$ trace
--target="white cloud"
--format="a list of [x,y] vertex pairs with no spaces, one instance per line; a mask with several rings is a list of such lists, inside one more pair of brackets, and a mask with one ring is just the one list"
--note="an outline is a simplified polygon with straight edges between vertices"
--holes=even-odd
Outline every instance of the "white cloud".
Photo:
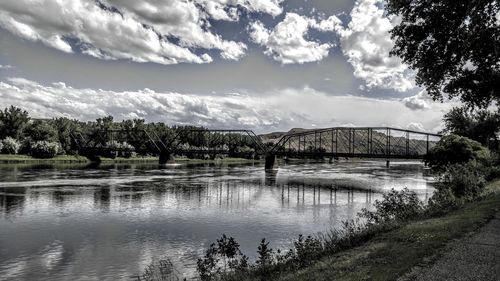
[[382,6],[383,0],[357,0],[351,14],[351,21],[346,28],[339,31],[341,39],[341,46],[344,53],[354,68],[354,75],[359,78],[363,79],[368,87],[374,87],[390,89],[394,89],[401,92],[405,92],[410,89],[414,88],[414,83],[413,74],[403,62],[397,57],[391,57],[389,54],[394,45],[389,32],[393,27],[395,18],[390,19],[384,14],[384,10]]
[[430,97],[424,89],[417,94],[413,96],[409,97],[403,99],[404,104],[410,109],[415,110],[422,110],[429,109],[431,108],[431,104],[433,101],[431,97]]
[[238,8],[242,8],[248,11],[248,12],[269,14],[273,16],[276,16],[282,13],[283,11],[281,4],[284,0],[261,0],[257,1],[241,0],[194,0],[200,5],[202,5],[209,15],[213,18],[217,20],[221,20],[234,21],[239,19],[239,13]]
[[160,121],[169,124],[190,124],[218,128],[246,128],[261,132],[280,130],[287,130],[294,127],[328,127],[352,124],[359,126],[389,126],[403,128],[418,120],[424,130],[432,130],[440,125],[443,113],[440,107],[427,111],[425,115],[410,109],[400,100],[382,100],[364,97],[346,96],[334,96],[308,88],[275,90],[262,94],[245,93],[222,95],[194,95],[171,92],[158,92],[148,89],[121,92],[102,90],[72,88],[62,83],[46,85],[20,78],[13,78],[6,81],[0,81],[0,108],[14,105],[26,109],[35,117],[52,117],[63,116],[85,120],[92,120],[110,114],[118,119],[135,118],[143,118],[149,121]]
[[74,0],[70,1],[42,0],[35,1],[25,0],[0,0],[0,26],[16,35],[29,40],[42,42],[46,45],[68,53],[75,52],[75,44],[85,54],[103,59],[128,59],[139,62],[152,62],[161,64],[194,63],[204,63],[211,62],[212,58],[202,50],[219,50],[223,59],[237,60],[244,56],[247,48],[244,43],[224,39],[210,30],[209,19],[224,20],[237,20],[241,11],[266,13],[276,16],[282,12],[281,0],[250,1],[246,0],[217,0],[213,1],[201,0],[186,1],[180,0],[146,0],[142,1],[128,0]]
[[0,69],[10,69],[13,67],[10,65],[1,65],[0,63]]
[[406,129],[419,132],[424,132],[425,130],[425,129],[421,123],[415,122],[411,122],[413,123],[409,123],[406,127]]
[[305,37],[311,27],[323,31],[334,31],[340,24],[340,20],[334,16],[320,22],[310,18],[293,13],[287,13],[283,21],[279,23],[271,30],[266,29],[262,22],[258,21],[251,23],[249,27],[250,38],[256,43],[265,47],[265,54],[284,64],[305,63],[319,61],[328,56],[328,52],[334,45],[330,43],[326,43],[322,44],[315,41],[308,41]]

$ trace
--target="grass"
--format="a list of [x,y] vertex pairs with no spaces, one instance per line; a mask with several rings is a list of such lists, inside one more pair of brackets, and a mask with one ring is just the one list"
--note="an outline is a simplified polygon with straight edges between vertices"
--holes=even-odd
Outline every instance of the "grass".
[[309,280],[396,280],[410,271],[413,267],[425,265],[431,262],[441,254],[448,243],[464,237],[473,232],[485,224],[499,211],[500,203],[500,180],[489,184],[487,188],[488,194],[483,200],[467,204],[459,209],[438,217],[413,221],[397,229],[378,235],[363,245],[334,255],[323,258],[308,268],[295,272],[291,272],[281,276],[279,280],[288,280],[292,281]]
[[[68,163],[85,163],[89,162],[88,158],[82,156],[68,155],[60,155],[53,158],[43,159],[36,158],[26,155],[16,155],[0,154],[0,164],[23,164]],[[246,163],[255,162],[258,160],[252,160],[240,158],[228,158],[211,160],[193,159],[184,158],[180,157],[181,158],[176,158],[176,162],[183,163],[190,163],[194,164],[199,163]],[[137,157],[125,158],[121,157],[113,158],[106,158],[102,157],[100,162],[107,163],[158,163],[158,157]]]
[[18,155],[0,154],[0,163],[5,164],[33,163],[35,164],[40,163],[84,163],[88,162],[87,158],[82,156],[64,155],[60,155],[53,158],[45,159],[40,159],[36,158],[26,155]]

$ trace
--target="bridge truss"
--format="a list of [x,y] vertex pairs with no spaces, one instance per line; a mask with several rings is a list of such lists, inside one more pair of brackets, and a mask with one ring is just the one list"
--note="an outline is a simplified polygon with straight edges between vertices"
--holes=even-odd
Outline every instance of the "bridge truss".
[[[174,160],[174,155],[192,158],[214,158],[220,156],[251,158],[266,156],[266,168],[273,168],[276,157],[299,158],[322,158],[326,157],[335,158],[372,158],[395,159],[423,159],[439,140],[441,135],[387,127],[335,127],[325,129],[310,130],[283,135],[274,145],[265,145],[259,136],[250,130],[217,130],[190,128],[181,129],[167,139],[161,139],[155,131],[138,130],[134,132],[135,138],[140,140],[140,146],[144,151],[136,150],[136,152],[153,152],[160,156],[160,163],[163,164]],[[106,148],[110,142],[116,139],[123,139],[123,133],[130,136],[131,132],[123,130],[108,130],[104,131],[96,131],[87,142],[82,135],[73,137],[78,145],[89,155],[103,153],[116,155],[120,148]],[[106,149],[111,151],[106,153]]]
[[372,158],[382,158],[391,159],[395,158],[408,159],[422,159],[434,147],[441,137],[440,135],[386,127],[336,127],[325,129],[313,130],[284,135],[272,148],[268,153],[280,156],[295,157],[349,157]]

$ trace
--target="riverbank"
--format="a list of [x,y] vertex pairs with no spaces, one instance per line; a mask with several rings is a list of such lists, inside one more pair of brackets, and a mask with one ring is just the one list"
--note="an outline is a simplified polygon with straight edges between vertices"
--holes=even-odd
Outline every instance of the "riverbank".
[[[44,159],[36,158],[26,155],[12,155],[0,154],[0,164],[73,164],[90,163],[91,161],[87,158],[83,156],[73,155],[60,155],[53,158]],[[260,160],[247,159],[241,158],[227,158],[210,160],[196,159],[192,159],[179,157],[175,159],[176,162],[181,163],[197,164],[208,163],[251,163],[260,162]],[[126,158],[118,157],[116,158],[100,158],[102,163],[158,163],[158,157],[134,157]]]
[[462,239],[473,233],[490,221],[499,212],[500,204],[500,180],[488,184],[488,193],[483,200],[469,203],[458,209],[438,217],[413,221],[397,229],[379,235],[362,245],[321,259],[308,268],[295,272],[290,272],[280,277],[278,280],[398,280],[416,268],[428,267],[444,254],[447,245],[458,239]]

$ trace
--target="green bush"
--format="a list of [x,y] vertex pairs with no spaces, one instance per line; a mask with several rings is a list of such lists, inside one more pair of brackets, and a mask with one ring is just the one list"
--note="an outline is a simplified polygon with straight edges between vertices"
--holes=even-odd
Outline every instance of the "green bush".
[[428,210],[427,208],[428,213],[432,215],[436,215],[443,214],[447,212],[451,209],[453,209],[461,205],[465,201],[455,196],[450,188],[442,188],[436,190],[433,195],[429,200],[428,205]]
[[493,166],[488,169],[486,177],[486,180],[490,181],[495,179],[499,179],[500,177],[500,166]]
[[126,142],[110,141],[106,143],[105,148],[109,150],[111,154],[106,156],[114,157],[113,158],[117,156],[128,158],[134,156],[135,152],[135,147],[131,145]]
[[475,161],[480,164],[486,166],[490,165],[491,161],[491,155],[489,150],[478,142],[464,137],[452,134],[453,135],[444,136],[438,143],[429,153],[426,157],[426,161],[433,170],[439,172],[443,172],[446,168],[449,165],[466,163],[470,161]]
[[32,156],[38,158],[52,158],[59,154],[62,150],[60,144],[57,142],[41,141],[37,141],[31,145],[31,149],[30,151]]
[[365,208],[360,212],[359,216],[367,219],[368,224],[381,224],[389,222],[401,222],[415,217],[423,213],[424,209],[424,204],[418,197],[416,193],[405,188],[404,190],[398,191],[393,189],[389,192],[383,195],[383,201],[376,200],[374,204],[375,211],[369,211]]
[[484,174],[484,168],[474,161],[463,164],[455,164],[447,166],[445,170],[438,178],[439,182],[436,189],[440,190],[449,189],[450,191],[455,197],[467,200],[472,200],[478,197],[484,189],[486,185]]
[[224,235],[219,239],[217,239],[217,243],[212,243],[206,251],[205,256],[197,260],[197,270],[200,276],[201,280],[212,280],[229,273],[239,273],[247,271],[249,266],[247,257],[240,252],[239,245],[234,238]]
[[2,145],[2,147],[1,152],[7,154],[16,154],[18,153],[20,148],[21,148],[21,143],[15,139],[11,137],[8,137],[1,141]]

